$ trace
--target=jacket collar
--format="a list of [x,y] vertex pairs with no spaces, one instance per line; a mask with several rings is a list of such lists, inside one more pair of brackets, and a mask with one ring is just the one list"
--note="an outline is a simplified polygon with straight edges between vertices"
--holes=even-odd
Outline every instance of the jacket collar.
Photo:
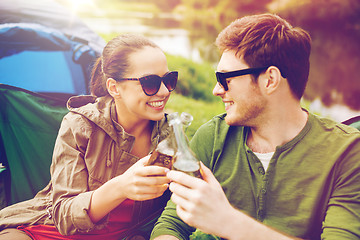
[[[126,132],[122,126],[116,122],[116,117],[114,99],[110,96],[98,97],[87,95],[80,96],[75,96],[70,98],[67,103],[67,107],[69,111],[77,113],[82,115],[95,124],[104,130],[114,141],[119,142],[118,138],[125,140],[133,141],[134,137]],[[169,126],[166,119],[166,113],[165,117],[161,120],[155,123],[152,131],[151,140],[153,147],[155,147],[159,141],[165,138],[169,133]]]

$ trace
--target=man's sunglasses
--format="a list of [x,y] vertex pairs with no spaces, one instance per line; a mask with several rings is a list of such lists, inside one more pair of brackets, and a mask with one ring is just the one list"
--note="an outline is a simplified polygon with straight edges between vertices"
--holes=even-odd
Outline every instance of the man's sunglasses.
[[161,84],[162,81],[168,90],[170,92],[174,90],[176,86],[178,78],[178,72],[176,71],[166,73],[163,77],[161,77],[157,75],[149,75],[144,77],[138,78],[128,78],[116,79],[119,81],[125,80],[136,81],[140,81],[143,91],[147,96],[153,96],[159,91]]
[[216,72],[217,83],[218,82],[223,87],[225,91],[228,91],[228,85],[226,79],[229,78],[245,75],[250,74],[256,74],[261,72],[267,69],[269,67],[260,67],[256,68],[251,68],[240,70],[233,71],[227,72]]

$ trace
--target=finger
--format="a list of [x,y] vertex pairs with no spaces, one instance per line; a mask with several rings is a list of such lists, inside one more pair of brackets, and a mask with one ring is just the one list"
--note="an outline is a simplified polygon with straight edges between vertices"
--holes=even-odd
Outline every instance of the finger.
[[186,187],[182,185],[175,182],[171,182],[169,185],[169,190],[175,194],[186,200],[190,199],[190,198],[192,194],[192,189]]
[[180,196],[176,194],[172,194],[171,199],[176,205],[176,210],[177,214],[182,220],[190,225],[188,221],[191,219],[192,211],[191,211],[193,204]]
[[144,157],[137,161],[134,165],[140,165],[145,166],[148,162],[150,158],[150,155],[148,155]]
[[190,206],[191,202],[184,198],[182,196],[175,193],[174,192],[171,196],[171,200],[177,205],[183,208],[184,210],[189,209],[190,209]]
[[162,196],[163,192],[158,192],[160,193],[151,193],[137,194],[132,197],[129,198],[129,199],[137,201],[143,201],[152,199],[157,198],[161,196]]
[[176,182],[180,184],[189,188],[194,188],[204,180],[202,180],[200,179],[189,175],[185,173],[179,171],[171,170],[172,171],[168,171],[166,175],[171,181]]
[[145,186],[143,189],[143,193],[145,194],[149,194],[162,195],[169,186],[168,184],[161,184],[163,185],[149,186]]
[[218,182],[217,180],[210,169],[205,166],[201,161],[200,163],[201,170],[202,172],[202,176],[205,181],[210,183],[211,182]]
[[190,221],[191,217],[191,213],[187,212],[181,205],[176,205],[176,212],[179,217],[186,223],[189,225],[194,227],[194,226]]
[[168,184],[170,183],[170,180],[165,176],[148,176],[144,177],[140,177],[137,181],[137,184],[140,185],[154,186]]
[[144,177],[149,176],[164,176],[165,178],[167,171],[168,173],[169,169],[164,167],[157,166],[151,165],[153,166],[147,166],[140,168],[139,167],[136,171],[136,175]]
[[155,195],[162,195],[164,191],[168,188],[168,184],[164,184],[160,185],[152,186],[146,185],[138,186],[134,186],[131,191],[133,195],[142,195],[146,194]]

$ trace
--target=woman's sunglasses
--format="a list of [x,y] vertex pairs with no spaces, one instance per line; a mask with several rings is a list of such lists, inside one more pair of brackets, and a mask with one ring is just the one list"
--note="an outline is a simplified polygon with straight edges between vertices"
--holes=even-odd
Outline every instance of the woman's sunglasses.
[[174,90],[176,86],[178,78],[178,72],[176,71],[166,73],[163,77],[161,77],[157,75],[149,75],[144,77],[138,78],[126,78],[118,79],[118,81],[126,80],[135,81],[140,81],[143,91],[147,96],[153,96],[159,91],[161,84],[162,81],[168,90],[170,92]]
[[251,74],[259,73],[267,69],[269,67],[259,67],[257,68],[251,68],[240,70],[233,71],[229,72],[216,72],[216,76],[217,80],[222,87],[223,87],[225,91],[228,91],[228,85],[226,79],[229,78],[240,76],[244,75]]

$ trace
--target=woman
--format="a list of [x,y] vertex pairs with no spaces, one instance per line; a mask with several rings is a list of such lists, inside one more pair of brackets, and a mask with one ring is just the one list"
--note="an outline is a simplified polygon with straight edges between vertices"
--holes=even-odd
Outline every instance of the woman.
[[160,140],[168,135],[168,126],[164,113],[164,107],[177,81],[178,72],[169,72],[165,55],[154,43],[140,36],[134,35],[122,35],[111,40],[104,49],[101,57],[97,61],[92,72],[91,87],[92,96],[79,96],[71,98],[68,102],[69,113],[63,119],[54,148],[50,183],[31,200],[15,204],[0,211],[0,229],[4,229],[0,234],[1,239],[121,239],[138,233],[139,228],[144,230],[143,237],[147,238],[152,225],[150,221],[157,217],[168,199],[168,180],[165,176],[167,169],[159,166],[146,166],[148,155]]

